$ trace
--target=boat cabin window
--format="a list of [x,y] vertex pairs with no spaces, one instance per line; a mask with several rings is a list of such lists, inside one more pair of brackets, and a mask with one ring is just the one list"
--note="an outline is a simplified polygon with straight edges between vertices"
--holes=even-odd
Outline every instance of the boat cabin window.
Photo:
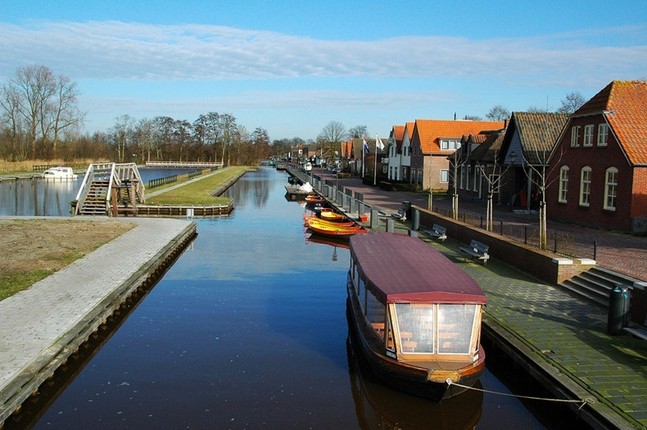
[[431,304],[420,304],[400,303],[395,305],[397,322],[399,330],[400,344],[400,348],[403,353],[434,353],[434,310],[435,306]]
[[360,305],[364,314],[366,313],[366,288],[365,281],[361,276],[358,280],[358,296]]
[[385,315],[386,309],[385,305],[379,302],[375,297],[369,289],[367,296],[366,318],[380,337],[384,338],[385,320]]
[[438,306],[438,352],[442,354],[469,354],[472,337],[477,305],[463,304],[442,304]]
[[398,331],[399,349],[404,354],[447,354],[458,355],[473,353],[470,349],[473,342],[475,320],[479,315],[476,310],[478,305],[470,304],[427,304],[395,303],[394,308]]

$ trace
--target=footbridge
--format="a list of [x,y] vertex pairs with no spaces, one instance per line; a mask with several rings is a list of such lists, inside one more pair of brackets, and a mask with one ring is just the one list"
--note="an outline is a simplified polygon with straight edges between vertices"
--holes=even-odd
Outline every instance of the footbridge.
[[137,213],[137,204],[145,204],[145,189],[136,163],[94,163],[89,165],[82,184],[73,203],[73,215],[100,215],[117,216]]

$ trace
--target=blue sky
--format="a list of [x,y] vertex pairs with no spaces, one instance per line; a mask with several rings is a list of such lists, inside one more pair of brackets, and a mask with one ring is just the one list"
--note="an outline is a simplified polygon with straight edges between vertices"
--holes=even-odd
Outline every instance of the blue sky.
[[515,112],[534,107],[557,109],[567,94],[575,90],[588,99],[613,80],[647,79],[647,0],[573,0],[528,2],[516,0],[485,2],[481,0],[410,1],[294,0],[253,1],[169,0],[56,0],[0,0],[0,81],[5,84],[21,65],[43,65],[79,83],[81,108],[86,114],[85,132],[107,131],[121,115],[140,119],[164,115],[193,122],[202,112],[232,113],[249,132],[260,126],[268,131],[271,139],[298,137],[313,140],[330,121],[339,121],[348,128],[366,124],[370,135],[388,136],[392,126],[419,118],[446,119],[485,115],[493,105],[502,105]]

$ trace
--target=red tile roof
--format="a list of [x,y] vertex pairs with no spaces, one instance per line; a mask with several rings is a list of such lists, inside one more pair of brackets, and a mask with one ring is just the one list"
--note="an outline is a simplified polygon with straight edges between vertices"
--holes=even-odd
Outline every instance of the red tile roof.
[[647,164],[647,81],[613,81],[603,89],[575,112],[572,116],[579,116],[605,113],[611,128],[632,164]]
[[403,139],[405,127],[400,125],[401,126],[393,126],[391,135],[395,141],[397,143],[401,143],[402,139]]
[[464,135],[477,134],[484,130],[498,130],[505,127],[505,123],[497,121],[448,120],[426,120],[418,119],[415,123],[415,127],[420,143],[422,152],[425,154],[439,153],[448,151],[441,151],[439,141],[443,138],[460,140]]

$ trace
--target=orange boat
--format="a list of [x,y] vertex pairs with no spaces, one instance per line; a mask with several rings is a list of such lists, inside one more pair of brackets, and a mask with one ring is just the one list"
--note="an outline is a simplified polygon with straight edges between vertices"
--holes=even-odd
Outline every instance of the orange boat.
[[349,237],[356,234],[367,233],[368,231],[362,227],[354,223],[352,226],[341,225],[338,223],[325,221],[315,217],[313,218],[309,218],[307,222],[308,227],[315,233],[327,236],[344,237]]
[[307,203],[313,203],[311,204],[318,203],[322,203],[326,200],[324,198],[316,194],[310,194],[305,197],[306,204]]
[[325,208],[321,210],[319,217],[323,220],[334,222],[346,222],[351,221],[345,215],[341,214],[338,213],[329,208]]
[[351,220],[349,220],[342,222],[337,222],[325,220],[320,218],[316,216],[304,216],[304,222],[306,226],[310,226],[311,222],[323,225],[327,225],[341,227],[360,227],[358,224]]

